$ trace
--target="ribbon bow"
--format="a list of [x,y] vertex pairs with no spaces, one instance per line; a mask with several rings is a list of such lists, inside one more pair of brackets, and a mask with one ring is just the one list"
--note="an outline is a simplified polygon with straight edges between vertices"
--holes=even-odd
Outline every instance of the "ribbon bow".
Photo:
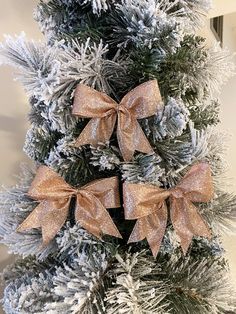
[[156,80],[152,80],[142,84],[135,88],[127,94],[124,97],[119,104],[107,95],[101,92],[99,92],[83,84],[79,84],[76,89],[75,94],[73,108],[73,114],[77,115],[81,117],[92,118],[88,123],[77,140],[75,145],[78,147],[87,144],[96,145],[100,142],[105,142],[110,139],[115,127],[116,121],[117,119],[117,137],[120,150],[125,161],[130,161],[134,154],[135,150],[144,153],[151,153],[153,150],[139,124],[137,119],[142,119],[154,115],[162,107],[162,103],[158,84]]
[[123,189],[125,218],[131,220],[138,219],[129,238],[129,243],[141,241],[146,238],[155,257],[157,256],[166,229],[168,214],[165,200],[170,197],[170,217],[174,228],[180,239],[183,252],[186,253],[192,240],[193,236],[203,236],[211,239],[211,232],[196,208],[192,202],[207,202],[211,200],[213,196],[213,185],[210,167],[207,163],[199,163],[192,166],[191,168],[175,188],[168,190],[162,189],[153,185],[125,183]]
[[18,228],[19,232],[34,228],[42,228],[43,245],[47,246],[64,224],[68,216],[71,199],[74,195],[76,199],[75,220],[84,228],[89,232],[100,239],[102,234],[106,234],[117,237],[121,237],[119,232],[106,209],[107,208],[115,208],[120,207],[118,183],[118,177],[113,177],[94,181],[78,189],[74,188],[65,182],[59,175],[49,168],[45,166],[41,166],[38,170],[28,193],[29,197],[41,202],[24,221]]

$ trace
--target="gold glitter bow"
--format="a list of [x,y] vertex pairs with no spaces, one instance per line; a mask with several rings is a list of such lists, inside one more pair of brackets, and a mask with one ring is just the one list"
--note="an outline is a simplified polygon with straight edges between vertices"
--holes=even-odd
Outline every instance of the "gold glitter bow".
[[142,84],[135,88],[127,94],[124,97],[119,104],[107,95],[97,91],[83,84],[79,84],[76,89],[75,94],[73,108],[73,114],[77,115],[81,117],[92,118],[88,123],[77,140],[75,145],[78,147],[87,144],[97,145],[100,142],[104,143],[109,140],[114,130],[117,119],[117,138],[121,153],[125,161],[131,160],[134,154],[135,150],[144,153],[151,153],[153,150],[137,120],[152,116],[162,107],[162,103],[158,84],[156,80],[152,80]]
[[120,206],[118,182],[118,178],[114,177],[93,181],[77,190],[65,182],[59,175],[49,168],[45,166],[41,166],[38,170],[28,193],[29,197],[41,202],[24,221],[19,227],[18,231],[22,231],[34,228],[42,228],[43,245],[47,246],[64,224],[68,216],[71,199],[74,195],[76,198],[75,219],[83,228],[100,239],[102,234],[106,234],[122,238],[119,232],[106,209],[107,208],[116,208]]
[[165,190],[153,185],[125,183],[123,187],[125,218],[131,220],[138,219],[129,239],[129,243],[141,241],[146,238],[155,257],[157,256],[166,229],[168,213],[165,200],[170,197],[170,217],[174,228],[180,239],[183,252],[186,253],[192,240],[193,236],[203,236],[211,239],[211,232],[196,208],[193,204],[195,202],[207,202],[211,200],[213,196],[213,185],[210,166],[206,163],[199,163],[192,166],[191,168],[176,187],[169,190]]

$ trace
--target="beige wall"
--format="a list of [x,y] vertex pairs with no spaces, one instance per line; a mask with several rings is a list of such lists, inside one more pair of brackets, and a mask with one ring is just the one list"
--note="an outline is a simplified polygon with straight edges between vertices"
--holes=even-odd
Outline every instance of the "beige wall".
[[[0,185],[7,185],[15,183],[15,179],[14,175],[18,173],[20,163],[26,159],[22,149],[27,128],[27,118],[28,106],[26,96],[20,84],[13,81],[12,69],[4,66],[0,68],[0,151]],[[36,23],[33,21],[32,12],[38,1],[26,0],[0,0],[0,6],[5,9],[0,10],[0,41],[4,41],[4,34],[10,34],[14,35],[19,33],[24,30],[29,38],[40,38],[41,34]],[[0,247],[0,262],[7,259],[6,250]]]
[[[221,124],[218,131],[225,130],[231,135],[228,141],[228,149],[225,156],[226,161],[228,165],[228,169],[227,174],[230,179],[229,183],[232,183],[226,188],[230,191],[234,193],[236,192],[236,125],[236,105],[235,101],[236,97],[236,75],[223,87],[222,92],[220,98],[222,104],[221,111]],[[223,35],[224,39],[223,46],[228,48],[232,53],[236,53],[236,13],[232,13],[224,16],[224,33]],[[224,237],[224,245],[226,249],[226,254],[229,260],[231,269],[232,277],[235,286],[236,288],[236,235],[228,235]],[[234,60],[236,67],[236,56]],[[236,1],[233,2],[236,4]]]
[[[12,81],[12,71],[7,66],[0,69],[0,144],[1,157],[0,158],[0,184],[12,184],[15,180],[13,175],[19,171],[19,165],[21,161],[26,159],[22,151],[22,147],[24,142],[25,133],[27,129],[27,118],[28,106],[26,97],[24,92],[19,84]],[[34,0],[0,0],[1,9],[0,14],[0,40],[3,40],[3,34],[19,34],[23,29],[29,38],[39,39],[41,35],[36,24],[33,20],[32,15],[32,11],[38,1]],[[229,189],[236,192],[236,129],[235,117],[236,113],[235,95],[236,91],[236,77],[223,87],[223,91],[220,97],[222,101],[222,109],[221,115],[222,123],[219,129],[227,129],[232,135],[229,144],[230,149],[225,157],[229,165],[229,173],[232,180],[233,184]],[[225,43],[232,51],[236,51],[236,15],[228,15],[225,19]],[[236,284],[236,236],[226,237],[224,241],[227,249],[232,271],[232,277]],[[236,10],[233,6],[236,4],[236,0],[220,0],[216,2],[221,6],[224,2],[224,11],[227,10]],[[6,250],[0,247],[0,268],[9,261]],[[210,34],[209,25],[206,26],[203,32],[209,38],[214,38]],[[228,9],[226,7],[229,3]]]
[[213,0],[213,4],[214,4],[212,9],[209,14],[210,17],[216,17],[214,16],[225,15],[234,12],[236,12],[236,1],[234,0]]
[[[27,118],[26,114],[28,110],[28,106],[25,93],[20,85],[13,81],[12,70],[8,67],[1,67],[0,74],[0,96],[1,101],[0,106],[0,149],[1,153],[0,174],[0,184],[10,184],[14,182],[14,173],[18,173],[20,162],[26,158],[22,151],[24,141],[25,133],[27,129]],[[0,42],[4,39],[4,34],[10,34],[14,35],[19,33],[24,30],[29,38],[39,38],[41,34],[36,23],[33,21],[32,12],[38,1],[26,0],[0,0],[0,6],[5,9],[0,10]]]
[[[236,87],[236,75],[222,87],[222,91],[219,97],[221,104],[221,110],[220,115],[221,123],[218,127],[218,132],[220,133],[224,132],[228,135],[227,144],[228,148],[225,154],[225,160],[227,164],[227,173],[228,180],[225,189],[230,192],[236,193],[236,125],[235,121],[236,113],[235,99]],[[236,12],[224,16],[224,23],[223,46],[229,50],[232,54],[236,53]],[[232,281],[236,288],[236,235],[223,235],[223,243],[226,250],[226,255],[230,263]],[[210,21],[208,20],[204,28],[201,30],[200,35],[206,37],[209,45],[215,42],[215,38],[210,28]],[[235,55],[234,60],[236,67],[236,57]],[[215,1],[218,2],[222,5],[222,1]],[[232,6],[227,9],[231,10]],[[236,0],[234,0],[234,4],[236,4]],[[225,7],[224,11],[228,11]],[[219,10],[219,8],[215,10]]]
[[[19,172],[19,166],[21,162],[27,160],[22,150],[22,149],[27,128],[27,118],[28,106],[26,96],[21,86],[13,80],[12,70],[8,67],[1,67],[0,70],[0,153],[0,185],[4,184],[7,185],[15,183],[14,175]],[[38,1],[34,0],[0,0],[0,42],[4,39],[3,34],[10,34],[14,35],[24,31],[29,38],[41,38],[41,34],[36,23],[33,21],[32,12]],[[0,270],[12,260],[7,254],[7,249],[0,245]],[[1,304],[0,306],[0,314],[1,312]]]

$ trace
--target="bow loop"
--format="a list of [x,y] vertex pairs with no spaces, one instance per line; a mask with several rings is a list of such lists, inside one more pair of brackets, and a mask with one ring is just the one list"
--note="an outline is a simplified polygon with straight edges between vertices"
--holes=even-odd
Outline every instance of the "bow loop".
[[38,201],[47,199],[48,200],[53,200],[57,201],[59,199],[71,197],[72,195],[76,193],[76,189],[75,189],[65,182],[65,180],[59,176],[58,175],[58,174],[51,169],[46,166],[42,166],[38,168],[37,173],[34,179],[28,192],[28,196]]
[[103,118],[111,115],[115,113],[118,103],[104,93],[96,91],[96,90],[88,86],[80,84],[76,87],[74,98],[73,109],[72,113],[80,117],[89,118]]
[[158,110],[162,109],[162,100],[159,89],[158,84],[156,80],[151,80],[140,85],[135,88],[125,95],[121,101],[121,105],[128,109],[136,119],[142,119],[157,114]]
[[34,228],[42,228],[43,247],[47,246],[60,230],[64,224],[67,218],[69,211],[70,199],[65,199],[60,201],[42,201],[32,212],[23,222],[17,229],[18,232],[22,232]]
[[87,144],[97,145],[101,142],[105,142],[109,141],[114,131],[117,119],[118,117],[117,128],[117,138],[121,153],[125,161],[131,160],[135,151],[146,153],[151,153],[153,150],[137,120],[143,118],[151,116],[157,113],[158,110],[161,109],[162,103],[159,89],[156,79],[142,84],[131,91],[123,98],[120,104],[119,104],[106,95],[91,88],[81,84],[76,88],[73,107],[73,114],[83,117],[91,118],[91,119],[82,132],[76,142],[77,147]]
[[119,198],[118,181],[116,177],[94,181],[90,183],[78,190],[72,187],[63,180],[59,175],[49,168],[43,166],[38,169],[35,179],[33,181],[29,191],[29,196],[41,202],[23,222],[17,230],[21,232],[33,228],[42,228],[43,246],[47,245],[53,239],[64,224],[68,216],[71,198],[74,194],[76,198],[75,220],[81,224],[87,231],[100,238],[102,234],[107,234],[118,237],[121,237],[106,208],[116,208],[120,206]]
[[210,201],[213,197],[214,192],[213,187],[212,181],[211,170],[208,163],[202,162],[200,163],[194,164],[179,183],[177,187],[183,192],[185,196],[193,202],[206,202]]

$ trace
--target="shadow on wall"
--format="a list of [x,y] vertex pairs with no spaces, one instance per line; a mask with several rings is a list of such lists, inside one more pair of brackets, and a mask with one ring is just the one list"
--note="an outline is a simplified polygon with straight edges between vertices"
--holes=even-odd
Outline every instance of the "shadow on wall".
[[0,11],[0,27],[1,31],[0,36],[1,41],[3,38],[3,34],[12,34],[10,35],[18,34],[23,31],[27,32],[26,33],[28,38],[32,38],[36,39],[41,37],[41,34],[36,23],[33,18],[33,12],[40,0],[22,0],[18,1],[14,0],[1,0],[1,7],[5,9]]
[[[0,181],[1,185],[11,184],[15,182],[14,176],[19,173],[19,169],[22,162],[27,160],[27,158],[22,150],[25,137],[25,118],[23,115],[16,118],[4,116],[5,115],[0,115],[0,139],[1,143],[0,147],[1,151],[1,164],[4,159],[4,165],[0,166],[1,172],[1,177]],[[6,164],[11,161],[11,164],[6,168]],[[9,172],[9,175],[6,179],[6,177]],[[9,155],[9,150],[11,152]],[[6,151],[3,150],[6,148]],[[8,162],[5,161],[8,160]]]
[[19,172],[21,162],[27,160],[27,158],[23,151],[23,147],[28,126],[27,119],[27,113],[29,109],[29,106],[23,90],[20,84],[16,84],[12,79],[13,77],[11,69],[2,67],[0,73],[0,93],[1,97],[0,108],[0,148],[1,152],[0,173],[0,184],[8,185],[16,183],[13,176]]

